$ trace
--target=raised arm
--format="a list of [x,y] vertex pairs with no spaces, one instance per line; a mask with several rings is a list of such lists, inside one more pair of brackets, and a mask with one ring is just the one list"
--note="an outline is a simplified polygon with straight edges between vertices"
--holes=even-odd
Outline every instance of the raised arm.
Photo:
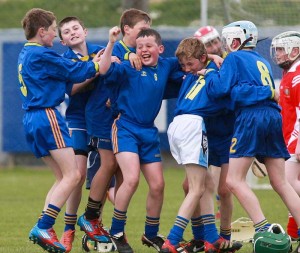
[[120,33],[120,27],[119,29],[116,25],[115,27],[111,28],[109,32],[109,40],[104,52],[99,63],[99,73],[103,75],[108,71],[111,65],[111,60],[112,52],[114,44],[117,40]]

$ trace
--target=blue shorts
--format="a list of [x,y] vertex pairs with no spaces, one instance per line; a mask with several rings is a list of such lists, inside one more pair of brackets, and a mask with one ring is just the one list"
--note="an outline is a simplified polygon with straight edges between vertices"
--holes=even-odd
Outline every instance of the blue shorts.
[[[88,158],[87,169],[86,188],[86,189],[90,189],[91,184],[92,180],[99,169],[101,164],[101,159],[99,153],[96,148],[96,150],[89,151]],[[115,177],[113,176],[110,183],[109,188],[111,188],[115,186]]]
[[204,118],[207,131],[208,145],[209,149],[208,160],[208,164],[219,167],[223,164],[229,163],[229,152],[234,126],[235,120],[235,116],[233,112],[229,112],[227,113],[212,117],[208,117]]
[[130,152],[138,154],[140,159],[140,163],[143,164],[157,162],[161,162],[160,141],[159,137],[158,130],[155,126],[149,127],[140,126],[119,118],[120,119],[116,119],[113,125],[112,132],[113,148],[114,154],[122,152]]
[[72,140],[69,133],[65,120],[57,109],[47,108],[46,109],[42,109],[26,111],[23,118],[23,123],[25,132],[25,136],[28,143],[34,155],[38,158],[50,155],[50,150],[54,150],[68,147],[72,147]]
[[86,130],[73,129],[69,129],[73,143],[73,148],[76,155],[83,155],[87,157],[89,149],[87,143],[87,139],[88,139]]
[[89,146],[93,148],[100,149],[111,150],[112,152],[112,144],[111,139],[96,137],[90,137],[89,140]]
[[247,108],[243,108],[236,117],[236,120],[234,132],[230,149],[230,158],[249,157],[256,157],[259,161],[263,161],[265,157],[272,158],[282,158],[287,159],[290,157],[285,144],[282,131],[282,118],[280,112],[275,108],[263,106],[254,106]]

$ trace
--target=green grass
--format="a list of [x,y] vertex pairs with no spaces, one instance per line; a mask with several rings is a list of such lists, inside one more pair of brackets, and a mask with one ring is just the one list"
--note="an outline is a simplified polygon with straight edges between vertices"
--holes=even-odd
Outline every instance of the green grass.
[[[15,169],[0,169],[0,212],[1,216],[0,227],[0,253],[28,253],[43,252],[39,246],[31,244],[28,240],[28,234],[30,230],[35,223],[42,208],[45,196],[53,181],[53,174],[47,169],[13,168]],[[141,245],[140,238],[144,230],[145,208],[145,203],[147,186],[142,176],[139,187],[131,202],[128,212],[128,219],[126,227],[126,231],[129,241],[137,253],[144,252],[156,252],[146,247]],[[165,169],[166,188],[165,193],[165,200],[162,212],[160,233],[167,235],[173,223],[177,213],[178,208],[183,198],[183,193],[181,189],[181,183],[183,178],[184,170],[180,169]],[[286,226],[287,210],[275,192],[270,190],[257,190],[256,192],[260,198],[262,207],[266,215],[270,222],[276,222]],[[109,202],[105,207],[103,219],[106,226],[110,226],[113,207]],[[77,231],[76,238],[72,252],[82,252],[80,243],[83,232]],[[235,200],[234,219],[247,216]],[[63,228],[62,212],[56,223],[55,228],[59,236]],[[79,214],[82,214],[87,201],[88,191],[84,189],[84,194],[80,208]],[[239,252],[244,253],[248,253],[252,252],[251,244],[246,244]],[[191,238],[190,226],[189,225],[185,235],[185,239]]]

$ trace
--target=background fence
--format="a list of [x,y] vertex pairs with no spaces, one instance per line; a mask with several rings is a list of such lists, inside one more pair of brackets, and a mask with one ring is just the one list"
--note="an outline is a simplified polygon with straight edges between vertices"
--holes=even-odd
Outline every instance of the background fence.
[[[7,164],[7,154],[14,159],[24,154],[32,157],[24,138],[22,119],[21,100],[19,96],[17,72],[17,57],[25,41],[23,32],[20,28],[20,21],[27,10],[33,7],[39,7],[53,11],[56,15],[58,20],[69,15],[76,15],[82,19],[88,29],[88,41],[104,45],[107,41],[109,27],[116,25],[124,8],[140,6],[150,13],[153,20],[153,26],[161,33],[166,50],[163,56],[173,56],[176,48],[180,40],[193,34],[202,24],[214,25],[220,33],[223,26],[232,21],[244,19],[251,20],[257,25],[260,38],[269,37],[258,44],[257,51],[270,61],[276,79],[279,80],[281,76],[281,70],[271,62],[269,55],[269,48],[272,37],[283,31],[292,30],[300,30],[300,25],[298,18],[300,7],[299,1],[292,1],[266,0],[262,1],[224,0],[201,0],[155,0],[149,1],[89,0],[85,1],[69,0],[60,1],[56,0],[48,1],[44,0],[34,1],[11,0],[9,1],[0,1],[0,56],[0,101],[2,105],[0,109],[0,164]],[[167,151],[169,147],[167,142],[166,131],[171,119],[176,100],[171,100],[164,102],[156,122],[161,134],[162,150]],[[57,40],[53,48],[62,53],[64,49]]]

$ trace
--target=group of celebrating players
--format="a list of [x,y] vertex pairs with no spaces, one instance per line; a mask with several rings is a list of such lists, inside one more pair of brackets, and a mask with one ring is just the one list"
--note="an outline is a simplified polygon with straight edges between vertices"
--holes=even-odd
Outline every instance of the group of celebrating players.
[[[71,252],[74,239],[76,223],[89,239],[101,245],[112,245],[119,253],[134,253],[133,249],[127,240],[125,230],[128,206],[139,184],[140,171],[142,172],[149,187],[146,203],[145,229],[141,239],[142,243],[161,253],[194,252],[216,253],[221,252],[233,253],[242,247],[242,242],[231,241],[231,223],[233,208],[232,194],[236,197],[253,222],[256,234],[265,232],[271,226],[262,210],[258,199],[246,181],[246,176],[254,158],[265,164],[271,184],[289,210],[288,233],[293,239],[298,239],[300,219],[300,143],[299,136],[300,108],[300,91],[297,86],[300,82],[300,33],[295,31],[284,32],[273,38],[271,46],[271,58],[284,70],[279,93],[276,91],[270,63],[254,50],[258,40],[258,30],[254,23],[244,20],[231,23],[223,27],[221,36],[215,28],[210,26],[201,27],[193,36],[182,40],[176,50],[175,57],[161,58],[164,48],[160,34],[151,27],[151,17],[141,10],[131,9],[124,11],[120,19],[120,27],[110,28],[108,44],[104,47],[86,42],[87,30],[81,20],[76,17],[66,17],[57,24],[53,13],[36,7],[27,12],[22,22],[27,41],[19,55],[18,68],[21,95],[25,112],[23,121],[27,141],[36,157],[41,158],[53,170],[56,180],[47,195],[41,215],[29,235],[29,239],[49,252]],[[172,155],[176,161],[184,166],[186,176],[183,182],[185,196],[171,229],[166,238],[159,234],[160,216],[164,198],[164,181],[158,130],[154,124],[163,99],[178,98],[173,119],[167,131]],[[91,186],[85,212],[77,220],[77,213],[87,172],[88,155],[95,151],[99,153],[100,163],[93,161],[97,168],[90,176]],[[104,229],[101,216],[108,190],[113,183],[114,191],[110,198],[114,205],[112,223],[109,231]],[[59,241],[53,228],[56,218],[66,203],[64,234]],[[56,36],[56,26],[62,44],[68,48],[62,56],[50,49]],[[216,227],[214,208],[215,188],[220,202],[220,229]],[[70,98],[65,120],[56,108],[65,98],[66,93]],[[189,242],[183,242],[183,232],[191,221],[193,237]],[[299,244],[294,252],[300,252]]]

